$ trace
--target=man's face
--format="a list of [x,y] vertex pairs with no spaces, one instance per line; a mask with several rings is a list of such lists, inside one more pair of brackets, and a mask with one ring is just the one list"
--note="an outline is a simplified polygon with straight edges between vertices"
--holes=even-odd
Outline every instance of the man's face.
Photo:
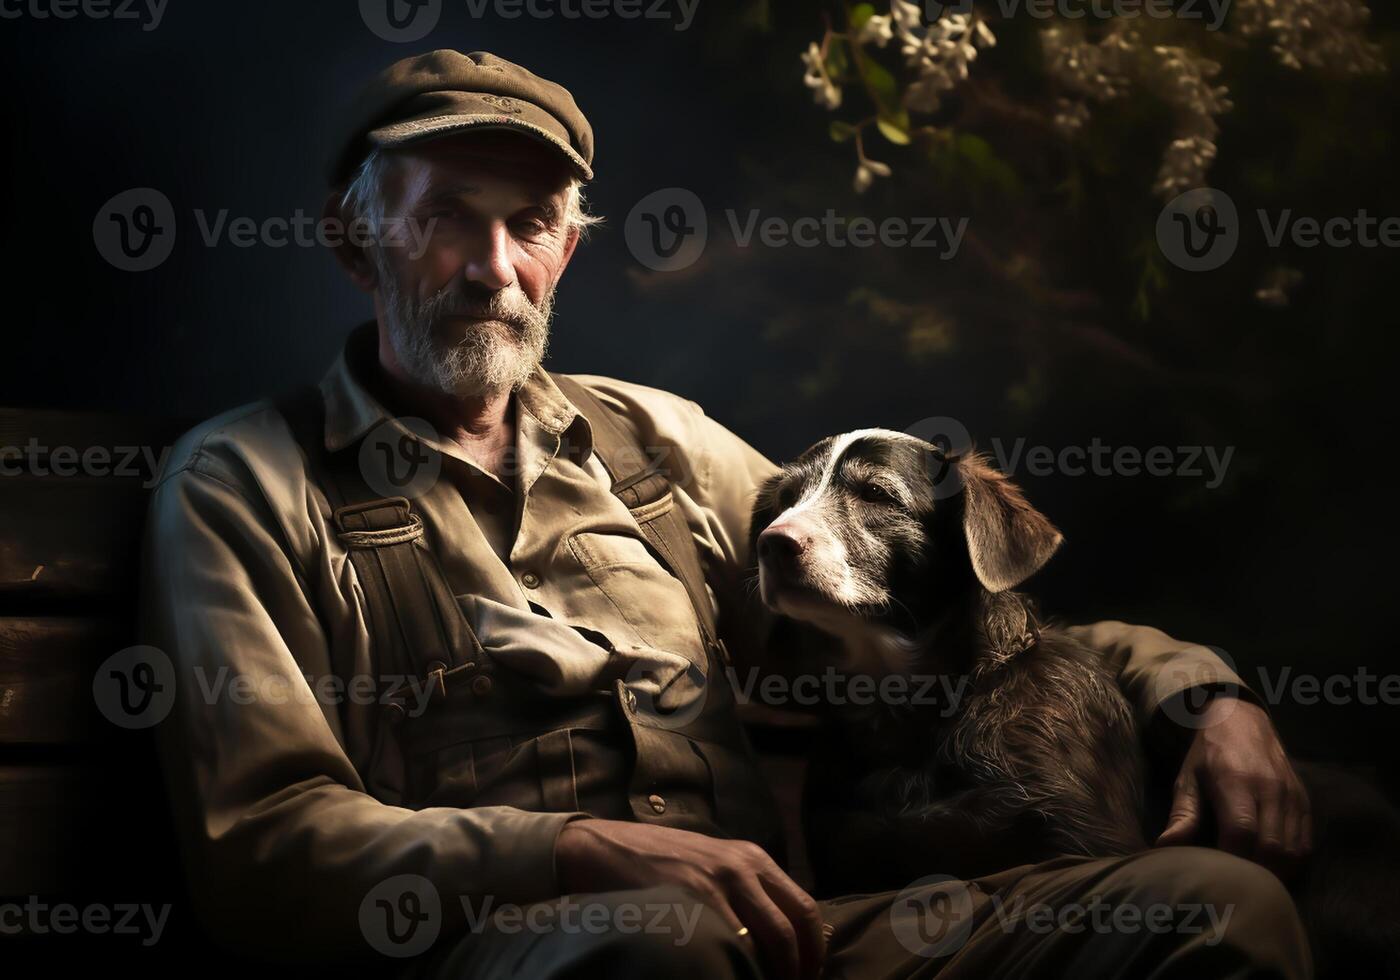
[[[496,131],[437,139],[394,153],[384,181],[385,223],[389,237],[401,244],[372,248],[378,283],[377,303],[395,361],[410,379],[431,389],[462,398],[514,389],[526,380],[544,357],[555,288],[578,238],[566,222],[570,173],[554,152],[528,137]],[[423,235],[422,247],[408,247]]]

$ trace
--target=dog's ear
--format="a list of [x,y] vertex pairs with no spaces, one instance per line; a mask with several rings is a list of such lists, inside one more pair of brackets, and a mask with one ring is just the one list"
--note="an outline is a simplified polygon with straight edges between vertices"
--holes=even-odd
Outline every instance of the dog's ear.
[[1028,503],[1019,489],[980,454],[971,454],[958,460],[955,465],[962,487],[964,533],[973,570],[979,581],[992,593],[1014,588],[1040,569],[1058,548],[1064,537],[1047,518]]
[[748,537],[748,565],[757,565],[757,537],[780,515],[777,500],[777,489],[782,481],[783,473],[777,472],[760,484],[756,492],[751,515]]

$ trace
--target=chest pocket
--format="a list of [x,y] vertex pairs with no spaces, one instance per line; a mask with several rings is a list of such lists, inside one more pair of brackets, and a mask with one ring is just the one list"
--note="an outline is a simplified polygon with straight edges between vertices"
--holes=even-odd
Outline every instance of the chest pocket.
[[634,533],[579,531],[569,538],[569,549],[595,586],[606,596],[628,624],[649,644],[678,651],[693,647],[698,637],[694,608],[685,587],[642,536],[640,528],[669,515],[676,504],[669,482],[662,475],[652,473],[632,486],[614,493],[627,507],[638,528]]

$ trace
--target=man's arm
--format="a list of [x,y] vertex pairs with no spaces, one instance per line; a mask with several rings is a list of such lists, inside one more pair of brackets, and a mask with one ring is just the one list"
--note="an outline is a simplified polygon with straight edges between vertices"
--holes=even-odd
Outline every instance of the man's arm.
[[327,637],[267,509],[239,490],[225,473],[202,470],[199,455],[168,477],[155,492],[147,530],[144,570],[145,636],[176,664],[176,706],[156,731],[195,901],[212,934],[241,949],[323,961],[361,954],[366,947],[360,924],[361,903],[372,889],[397,875],[421,875],[440,896],[443,929],[461,925],[461,897],[523,903],[559,895],[553,852],[560,828],[576,815],[529,813],[506,807],[406,809],[382,804],[368,794],[337,737],[338,709],[313,698],[305,676],[328,671]]
[[[1109,620],[1068,630],[1080,641],[1101,652],[1118,671],[1121,686],[1136,710],[1144,736],[1153,748],[1182,760],[1173,790],[1173,802],[1167,826],[1156,842],[1160,845],[1206,843],[1251,859],[1286,874],[1311,850],[1311,815],[1307,793],[1288,759],[1275,730],[1258,698],[1223,660],[1207,647],[1179,642],[1159,630]],[[1214,813],[1214,828],[1205,821],[1207,807]]]

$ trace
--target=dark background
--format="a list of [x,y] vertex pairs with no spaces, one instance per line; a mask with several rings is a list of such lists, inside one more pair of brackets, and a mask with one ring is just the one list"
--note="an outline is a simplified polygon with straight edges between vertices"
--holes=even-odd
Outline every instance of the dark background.
[[[851,191],[852,153],[827,138],[828,115],[802,86],[799,53],[822,33],[819,4],[700,2],[695,26],[679,33],[670,22],[473,19],[464,0],[448,0],[436,30],[417,44],[391,45],[366,29],[354,2],[171,1],[157,31],[129,21],[0,19],[5,297],[0,405],[202,417],[321,374],[368,305],[320,248],[203,246],[193,209],[259,218],[319,212],[334,109],[374,69],[434,46],[489,50],[567,84],[593,124],[598,144],[591,206],[609,221],[578,254],[562,284],[550,366],[611,375],[684,393],[773,458],[790,457],[823,434],[875,424],[901,429],[926,416],[956,416],[978,439],[1052,446],[1235,446],[1225,484],[1208,490],[1202,477],[1017,477],[1033,500],[1065,530],[1068,544],[1032,586],[1051,611],[1075,619],[1121,617],[1224,648],[1253,682],[1261,666],[1274,678],[1397,673],[1393,562],[1397,528],[1391,497],[1397,258],[1393,249],[1317,249],[1262,255],[1256,232],[1225,270],[1192,276],[1138,253],[1162,203],[1147,194],[1161,138],[1151,107],[1107,111],[1083,149],[1056,148],[1050,159],[995,122],[980,128],[996,159],[938,158],[924,147],[869,146],[896,171],[860,198]],[[1394,77],[1353,80],[1279,70],[1258,44],[1240,46],[1227,69],[1237,108],[1225,117],[1212,182],[1230,191],[1245,215],[1258,206],[1313,215],[1397,215]],[[772,214],[969,215],[989,249],[945,263],[911,251],[735,248],[720,241],[726,207]],[[1393,790],[1400,786],[1395,704],[1302,704],[1288,697],[1271,707],[1294,751],[1364,765]],[[692,189],[710,209],[712,245],[685,273],[650,273],[628,253],[622,223],[638,198],[666,186]],[[121,273],[95,251],[92,220],[109,197],[131,187],[156,187],[172,200],[180,223],[173,256],[152,272]],[[988,63],[1013,100],[1031,91],[1015,60],[1027,57],[1009,27]],[[1252,296],[1262,277],[1281,262],[1303,273],[1287,309],[1265,308]],[[1067,316],[1046,292],[1084,290],[1095,297],[1086,316]],[[1395,13],[1377,9],[1372,33],[1394,53]],[[1029,281],[1013,258],[1047,256]]]

